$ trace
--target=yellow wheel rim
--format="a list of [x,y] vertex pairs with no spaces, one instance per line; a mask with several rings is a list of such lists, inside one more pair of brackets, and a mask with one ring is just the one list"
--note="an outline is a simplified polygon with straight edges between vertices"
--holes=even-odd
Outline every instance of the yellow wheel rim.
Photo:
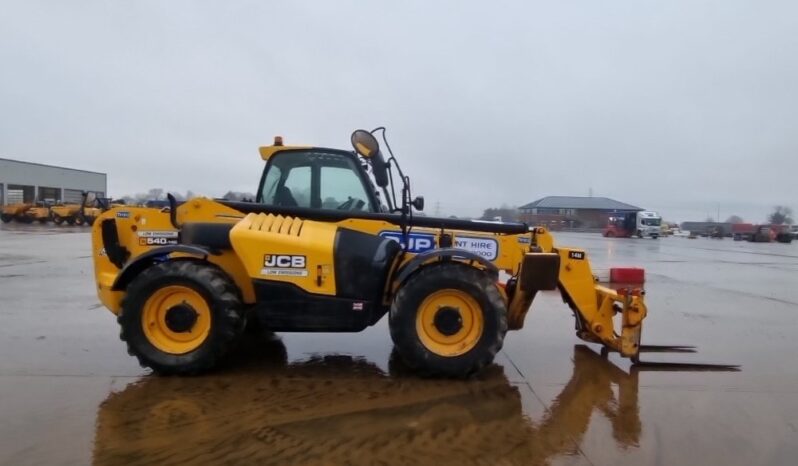
[[[146,338],[158,349],[169,354],[184,354],[192,351],[199,347],[205,340],[209,333],[211,325],[211,314],[209,306],[205,300],[197,291],[185,286],[171,285],[159,289],[148,298],[144,305],[142,315],[142,325]],[[183,321],[175,323],[178,318]]]
[[449,357],[459,356],[473,349],[480,339],[484,329],[484,318],[481,307],[472,296],[460,290],[452,289],[445,289],[434,292],[425,298],[418,310],[416,318],[416,330],[420,340],[427,349],[440,356]]

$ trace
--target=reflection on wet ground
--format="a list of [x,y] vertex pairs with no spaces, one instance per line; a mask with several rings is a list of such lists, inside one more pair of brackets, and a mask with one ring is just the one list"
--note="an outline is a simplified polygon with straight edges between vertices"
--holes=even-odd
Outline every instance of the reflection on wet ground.
[[649,314],[643,334],[645,344],[697,345],[698,353],[646,353],[645,361],[740,364],[742,372],[641,372],[613,353],[603,358],[595,346],[583,347],[574,335],[572,316],[557,293],[540,293],[523,329],[509,334],[494,366],[472,381],[420,380],[392,359],[389,332],[385,320],[359,334],[280,334],[279,339],[250,336],[222,371],[196,378],[161,378],[147,375],[125,351],[113,316],[97,306],[89,254],[89,233],[35,226],[0,226],[0,465],[151,463],[322,464],[483,464],[704,465],[794,464],[798,454],[798,360],[793,357],[798,329],[798,246],[668,238],[660,241],[611,240],[595,235],[557,235],[559,242],[586,247],[595,266],[630,265],[646,267]]
[[521,392],[529,387],[511,384],[501,368],[494,365],[471,381],[420,379],[407,372],[397,358],[391,357],[389,374],[364,358],[336,355],[319,356],[287,365],[285,348],[279,339],[252,339],[235,359],[238,366],[219,374],[198,378],[176,378],[146,377],[107,398],[99,407],[93,460],[98,464],[181,464],[186,463],[291,464],[540,464],[559,455],[578,455],[578,445],[594,413],[602,414],[611,422],[613,439],[622,447],[637,447],[641,426],[637,401],[637,373],[628,374],[583,345],[573,347],[573,375],[541,419],[532,419],[524,413]]

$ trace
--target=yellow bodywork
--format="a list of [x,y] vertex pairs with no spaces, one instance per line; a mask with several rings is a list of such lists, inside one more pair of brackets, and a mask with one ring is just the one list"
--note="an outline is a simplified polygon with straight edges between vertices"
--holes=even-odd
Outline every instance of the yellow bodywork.
[[[198,222],[231,223],[230,239],[233,249],[220,251],[203,258],[226,272],[239,289],[244,303],[254,304],[256,299],[251,279],[258,278],[291,283],[312,294],[336,296],[336,288],[333,261],[333,246],[336,229],[341,227],[375,235],[386,232],[400,232],[398,225],[379,219],[350,218],[336,222],[326,222],[264,214],[245,214],[221,203],[206,198],[194,198],[178,207],[175,214],[177,223]],[[486,256],[498,269],[512,276],[520,276],[525,256],[544,253],[555,253],[560,256],[559,289],[577,317],[578,336],[584,340],[601,343],[627,356],[637,356],[641,323],[647,313],[640,291],[619,292],[597,284],[584,250],[555,247],[552,236],[543,228],[538,227],[525,234],[503,234],[422,228],[412,228],[413,233],[426,233],[434,237],[437,245],[442,234],[450,235],[455,247],[462,241],[495,243],[495,253]],[[100,301],[117,315],[125,291],[112,289],[120,271],[109,259],[103,247],[101,225],[103,219],[115,219],[120,244],[130,252],[130,260],[152,249],[141,239],[154,233],[177,238],[177,230],[171,224],[168,209],[159,209],[119,206],[101,214],[92,230],[96,279]],[[306,274],[263,276],[264,263],[269,260],[269,255],[296,254],[298,250],[306,257]],[[518,289],[510,296],[499,287],[508,310],[509,329],[520,329],[535,294]],[[399,283],[389,283],[382,302],[389,302]],[[171,251],[170,258],[197,258],[188,253]],[[466,334],[457,344],[468,345],[474,335]],[[439,342],[440,352],[452,352],[453,348]],[[612,318],[619,313],[621,320],[616,331]],[[400,257],[404,264],[414,257],[409,253]],[[421,320],[421,328],[431,328]],[[271,155],[260,150],[264,159]]]
[[25,211],[24,215],[33,220],[44,222],[48,221],[50,218],[50,208],[47,206],[33,206]]
[[81,206],[78,204],[64,204],[62,205],[52,206],[51,209],[52,214],[64,218],[69,218],[74,216],[78,214]]
[[14,217],[23,215],[25,211],[26,211],[33,205],[29,203],[18,203],[16,204],[10,204],[2,207],[2,213],[5,215],[15,216]]

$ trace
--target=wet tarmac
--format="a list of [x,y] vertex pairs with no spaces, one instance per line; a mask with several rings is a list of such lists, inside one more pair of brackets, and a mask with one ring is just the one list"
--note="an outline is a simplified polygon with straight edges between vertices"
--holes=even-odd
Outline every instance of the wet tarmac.
[[556,234],[559,243],[587,248],[596,270],[618,264],[646,267],[649,314],[644,331],[644,343],[697,345],[696,354],[646,354],[646,360],[740,364],[740,372],[668,372],[637,369],[615,355],[602,357],[595,346],[582,344],[573,334],[573,318],[557,294],[545,293],[537,299],[521,332],[510,332],[495,364],[472,381],[422,380],[409,373],[393,355],[385,321],[359,334],[251,334],[219,372],[207,376],[187,378],[149,376],[125,351],[113,316],[98,304],[94,291],[87,228],[0,225],[0,464],[437,464],[749,465],[758,464],[790,465],[798,463],[798,323],[798,244],[757,244],[705,239],[665,238],[658,240],[608,239],[586,234]]

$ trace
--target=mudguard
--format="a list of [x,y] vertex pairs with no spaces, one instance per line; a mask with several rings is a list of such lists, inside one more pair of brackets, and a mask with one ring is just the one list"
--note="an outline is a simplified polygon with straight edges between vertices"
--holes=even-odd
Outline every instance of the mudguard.
[[452,259],[457,258],[464,259],[469,262],[477,262],[483,266],[493,278],[498,279],[498,268],[492,263],[486,259],[474,253],[462,249],[452,248],[441,248],[431,250],[418,254],[400,268],[394,281],[401,284],[411,275],[427,263],[436,259]]
[[198,246],[177,244],[179,245],[170,245],[156,248],[138,256],[132,261],[126,264],[117,277],[112,287],[112,291],[120,291],[125,290],[128,284],[142,271],[161,259],[165,258],[170,254],[176,252],[194,255],[204,260],[212,253],[209,250]]

